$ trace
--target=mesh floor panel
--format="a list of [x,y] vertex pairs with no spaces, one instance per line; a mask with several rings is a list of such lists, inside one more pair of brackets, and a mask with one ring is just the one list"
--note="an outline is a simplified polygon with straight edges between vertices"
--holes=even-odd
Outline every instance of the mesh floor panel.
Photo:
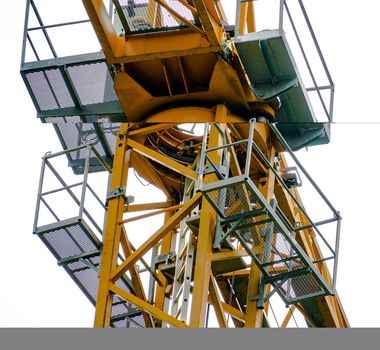
[[[91,123],[78,123],[55,124],[55,130],[58,135],[64,149],[71,149],[86,143],[91,143],[103,159],[112,167],[112,157],[116,142],[116,138],[113,133],[120,129],[120,123],[100,123],[95,125]],[[68,164],[73,170],[75,174],[83,174],[85,159],[85,150],[83,149],[77,151],[68,153],[67,156],[69,164]],[[95,172],[104,171],[105,169],[97,157],[93,156],[90,160],[90,172]]]
[[26,63],[21,66],[21,73],[29,93],[35,105],[39,117],[45,122],[55,123],[72,122],[75,117],[80,116],[80,121],[94,122],[106,117],[108,121],[113,121],[123,119],[124,115],[113,85],[113,80],[103,54],[93,53],[35,62]]
[[[119,0],[119,2],[123,12],[123,18],[127,23],[129,27],[129,32],[134,33],[152,32],[159,31],[186,28],[186,25],[176,16],[165,8],[157,4],[151,3],[150,5],[151,0]],[[192,12],[179,2],[175,0],[166,0],[165,2],[167,6],[180,16],[195,25],[195,20]],[[120,18],[116,15],[115,22],[116,30],[121,34],[123,34]]]
[[215,184],[206,185],[203,190],[207,198],[220,217],[224,232],[230,231],[231,236],[237,237],[243,246],[266,276],[266,280],[274,286],[278,288],[278,292],[288,305],[312,297],[331,294],[326,289],[326,285],[306,254],[295,240],[295,233],[288,231],[285,223],[281,221],[280,217],[273,209],[271,215],[269,211],[269,203],[265,203],[256,193],[253,188],[253,182],[240,179],[235,181],[230,179],[227,181],[221,181]]
[[[65,270],[88,298],[94,306],[97,298],[99,280],[98,275],[98,271],[101,258],[101,243],[84,221],[74,218],[51,225],[44,226],[37,229],[36,233],[57,259],[59,264],[63,266]],[[111,317],[117,320],[111,322],[113,327],[144,327],[144,322],[140,312],[136,311],[136,307],[118,296],[114,296]],[[117,286],[129,292],[133,292],[125,276],[116,282]]]

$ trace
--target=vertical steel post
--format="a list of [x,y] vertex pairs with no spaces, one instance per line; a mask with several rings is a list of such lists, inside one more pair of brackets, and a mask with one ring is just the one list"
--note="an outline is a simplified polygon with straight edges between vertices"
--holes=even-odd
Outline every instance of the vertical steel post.
[[335,255],[333,273],[333,278],[332,293],[334,293],[335,295],[336,289],[336,282],[338,265],[339,251],[340,240],[341,222],[341,217],[339,217],[337,224],[336,240],[335,245]]
[[38,224],[39,213],[41,200],[41,196],[43,185],[44,178],[45,172],[46,156],[50,153],[46,153],[44,157],[42,159],[41,172],[39,181],[37,197],[35,214],[33,228],[33,232],[37,232],[36,231]]
[[91,145],[87,145],[86,148],[85,164],[84,169],[81,198],[80,201],[79,218],[82,219],[83,215],[85,198],[87,186],[89,170],[90,162],[91,149]]
[[[216,219],[216,213],[207,199],[203,197],[201,206],[199,230],[197,244],[197,253],[194,271],[194,281],[190,320],[190,327],[195,328],[205,328],[206,311],[208,300],[209,285],[211,273],[212,249]],[[220,146],[222,141],[218,129],[212,124],[210,131],[208,144],[209,148]],[[215,114],[215,122],[222,123],[226,123],[227,113],[227,108],[223,105],[218,105]],[[211,151],[209,157],[215,164],[219,164],[223,150]],[[209,173],[204,178],[205,183],[213,182],[218,180],[217,175],[213,173]]]
[[284,4],[285,0],[280,0],[280,2],[279,7],[280,5],[279,12],[279,28],[281,32],[283,30],[283,26],[284,10]]
[[196,185],[197,190],[200,190],[202,186],[203,182],[203,174],[205,167],[206,152],[207,148],[207,143],[209,127],[209,123],[206,123],[204,127],[204,133],[202,143],[201,154],[199,162],[198,170],[198,174],[197,187]]
[[247,179],[249,176],[251,159],[252,155],[252,151],[254,132],[256,120],[255,119],[251,119],[249,125],[250,125],[249,129],[249,133],[247,145],[246,163],[245,164],[244,175]]
[[[266,288],[266,293],[269,293],[270,289],[263,286],[261,286],[262,282],[262,275],[260,270],[257,266],[252,259],[251,266],[248,283],[247,300],[246,313],[245,328],[252,328],[261,327],[263,322],[263,310],[257,310],[258,300],[251,300],[251,296],[258,295]],[[267,179],[265,184],[260,184],[259,189],[260,191],[268,202],[272,199],[274,194],[275,177],[272,171],[268,171]],[[275,154],[275,151],[273,147],[272,147],[269,154],[269,161],[272,165]],[[251,124],[251,127],[254,128],[254,124]],[[247,151],[247,157],[248,155],[248,149]]]
[[[113,296],[110,291],[111,272],[115,269],[117,262],[119,250],[121,231],[121,226],[119,223],[122,219],[125,203],[124,198],[122,195],[113,197],[108,200],[108,206],[105,229],[103,237],[103,245],[99,273],[99,284],[96,307],[94,327],[98,328],[109,327],[110,323]],[[127,150],[127,137],[128,124],[122,124],[117,136],[117,139],[111,179],[111,190],[126,186],[130,156],[130,150]]]
[[30,1],[32,0],[27,0],[26,2],[25,19],[23,33],[22,53],[21,56],[21,66],[25,63],[26,49],[27,34],[28,30],[29,19],[30,5]]

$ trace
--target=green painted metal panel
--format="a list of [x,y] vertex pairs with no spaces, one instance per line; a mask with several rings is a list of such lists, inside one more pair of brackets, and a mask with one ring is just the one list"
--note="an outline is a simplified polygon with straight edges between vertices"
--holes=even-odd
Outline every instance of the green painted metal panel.
[[328,123],[318,123],[314,114],[312,106],[305,89],[289,46],[283,32],[279,30],[266,30],[261,32],[249,33],[235,38],[235,45],[248,77],[253,91],[257,97],[263,100],[269,100],[275,98],[279,98],[281,102],[281,107],[276,116],[279,130],[294,151],[304,147],[328,143],[330,139],[330,127]]

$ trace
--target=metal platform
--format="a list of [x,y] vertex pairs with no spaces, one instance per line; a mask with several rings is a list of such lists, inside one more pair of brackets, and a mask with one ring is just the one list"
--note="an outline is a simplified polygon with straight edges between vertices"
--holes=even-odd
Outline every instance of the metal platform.
[[[97,298],[99,280],[98,276],[102,244],[84,220],[78,217],[75,217],[52,224],[38,227],[35,232],[57,260],[58,265],[62,266],[65,270],[94,306],[95,306]],[[140,310],[135,307],[118,296],[114,296],[113,305],[112,303],[111,323],[113,327],[128,327],[133,328],[140,327],[144,327],[144,321]],[[125,275],[115,283],[121,288],[133,293],[133,288],[132,283]]]
[[296,303],[309,298],[332,294],[331,288],[325,281],[319,272],[295,239],[295,235],[287,225],[284,217],[267,203],[258,189],[252,181],[242,176],[224,180],[203,186],[202,191],[219,215],[225,235],[236,237],[264,274],[266,282],[271,283],[287,304]]
[[[106,171],[110,171],[110,169],[96,150],[94,146],[87,145],[82,146],[53,154],[48,153],[43,158],[37,200],[33,231],[43,242],[57,260],[58,265],[62,266],[75,283],[95,307],[97,298],[99,279],[98,275],[102,249],[102,236],[103,220],[106,209],[105,201],[100,198],[96,193],[99,189],[95,187],[101,179],[94,174],[90,174],[90,166],[91,162]],[[111,323],[113,327],[144,327],[145,324],[140,310],[133,305],[118,296],[114,296],[112,308]],[[78,182],[78,177],[71,173],[60,173],[56,167],[62,165],[59,159],[68,155],[78,154],[83,160],[84,165],[81,170],[83,180]],[[133,284],[125,274],[115,283],[120,287],[134,294]],[[124,261],[121,255],[119,262]],[[63,210],[61,203],[65,203]],[[87,210],[85,204],[91,209]]]
[[[114,145],[115,141],[112,132],[118,129],[120,124],[117,120],[123,120],[124,115],[113,86],[113,81],[102,53],[101,52],[61,58],[57,58],[29,63],[22,63],[21,74],[37,111],[37,116],[44,123],[52,123],[63,148],[70,149],[88,143],[92,143],[108,164],[112,165]],[[81,152],[67,154],[70,168],[77,174],[83,174],[84,160]],[[90,172],[101,171],[105,169],[95,159],[90,162]]]
[[[250,82],[252,90],[259,99],[268,100],[279,97],[282,106],[275,116],[278,128],[293,151],[306,147],[328,143],[330,139],[330,124],[333,120],[333,110],[335,86],[313,29],[305,7],[302,1],[273,0],[270,4],[258,3],[255,9],[256,15],[264,18],[268,17],[269,27],[266,21],[253,32],[241,35],[235,35],[242,32],[238,20],[236,23],[234,42]],[[237,0],[237,19],[244,0]]]
[[[217,213],[218,223],[214,241],[215,249],[234,236],[263,274],[263,283],[270,283],[273,287],[272,292],[266,296],[264,290],[261,291],[262,295],[256,296],[262,305],[276,291],[287,305],[292,304],[316,298],[333,294],[335,289],[337,255],[340,231],[340,216],[322,192],[296,158],[288,145],[274,125],[270,126],[278,140],[293,158],[294,162],[322,199],[324,203],[332,212],[333,218],[318,223],[314,223],[292,191],[292,187],[302,185],[299,181],[286,182],[290,175],[289,170],[294,168],[275,169],[266,158],[254,141],[254,121],[251,121],[248,139],[214,148],[207,149],[204,141],[200,161],[200,174],[208,173],[213,169],[219,180],[211,183],[202,184],[202,175],[199,180],[199,188]],[[268,202],[250,177],[250,161],[253,152],[275,177],[276,184],[294,207],[305,219],[308,224],[305,228],[312,228],[326,249],[330,250],[332,255],[318,261],[313,261],[309,255],[300,238],[301,234],[305,240],[311,240],[310,232],[296,225],[283,211],[277,203],[275,197]],[[247,151],[243,175],[228,177],[228,171],[218,171],[222,169],[228,169],[233,147],[246,143]],[[336,222],[335,248],[334,250],[319,229],[320,225]],[[327,260],[333,260],[333,276],[332,280],[323,275],[319,263]],[[216,150],[223,151],[223,164],[215,164],[207,154]],[[289,176],[284,179],[283,174],[284,170]],[[204,139],[208,136],[206,127]],[[296,171],[297,179],[301,175]]]
[[37,111],[37,116],[44,122],[56,123],[99,122],[103,119],[110,121],[119,121],[124,119],[124,114],[113,86],[113,80],[110,74],[102,51],[87,54],[23,63],[21,67],[21,74]]
[[264,100],[268,100],[279,97],[281,101],[281,107],[276,116],[276,120],[279,124],[279,129],[282,133],[293,150],[308,146],[328,143],[330,139],[330,126],[329,122],[318,123],[306,90],[303,84],[294,59],[283,32],[279,30],[269,30],[260,32],[251,33],[237,37],[234,42],[251,83],[251,87],[257,97]]

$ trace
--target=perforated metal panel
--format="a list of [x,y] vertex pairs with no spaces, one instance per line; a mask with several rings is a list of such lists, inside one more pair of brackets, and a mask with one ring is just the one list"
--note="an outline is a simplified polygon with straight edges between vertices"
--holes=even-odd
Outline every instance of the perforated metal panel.
[[[180,16],[190,23],[195,23],[195,19],[191,11],[178,1],[174,0],[166,0],[165,2],[167,6],[175,12],[178,16],[172,13],[165,8],[149,0],[118,0],[122,11],[122,20],[119,16],[119,11],[115,18],[114,24],[117,31],[121,34],[125,34],[126,31],[130,33],[139,33],[161,31],[186,28],[186,25],[180,20]],[[123,28],[122,23],[124,20],[127,24],[129,28]]]
[[296,241],[296,236],[287,226],[286,220],[283,220],[284,216],[279,210],[273,209],[263,199],[259,191],[252,181],[241,176],[206,185],[202,189],[206,197],[218,213],[224,233],[237,237],[244,248],[264,274],[267,282],[273,285],[287,304],[290,304],[313,297],[332,294],[330,289],[314,265]]
[[106,121],[121,121],[125,119],[124,114],[113,86],[113,80],[103,54],[97,52],[93,53],[39,61],[21,64],[21,74],[37,111],[37,116],[45,122],[57,123],[68,122],[67,118],[79,116],[81,122],[102,122],[106,117]]
[[[102,244],[97,238],[83,219],[72,218],[66,220],[54,223],[49,225],[38,227],[35,232],[52,253],[58,259],[58,264],[62,266],[78,286],[84,293],[94,306],[97,298],[99,280],[98,271],[101,258],[101,250]],[[119,297],[114,295],[111,317],[116,320],[111,322],[113,327],[144,327],[144,322],[140,312],[135,306]],[[116,282],[116,285],[121,288],[133,293],[132,283],[124,276]]]

